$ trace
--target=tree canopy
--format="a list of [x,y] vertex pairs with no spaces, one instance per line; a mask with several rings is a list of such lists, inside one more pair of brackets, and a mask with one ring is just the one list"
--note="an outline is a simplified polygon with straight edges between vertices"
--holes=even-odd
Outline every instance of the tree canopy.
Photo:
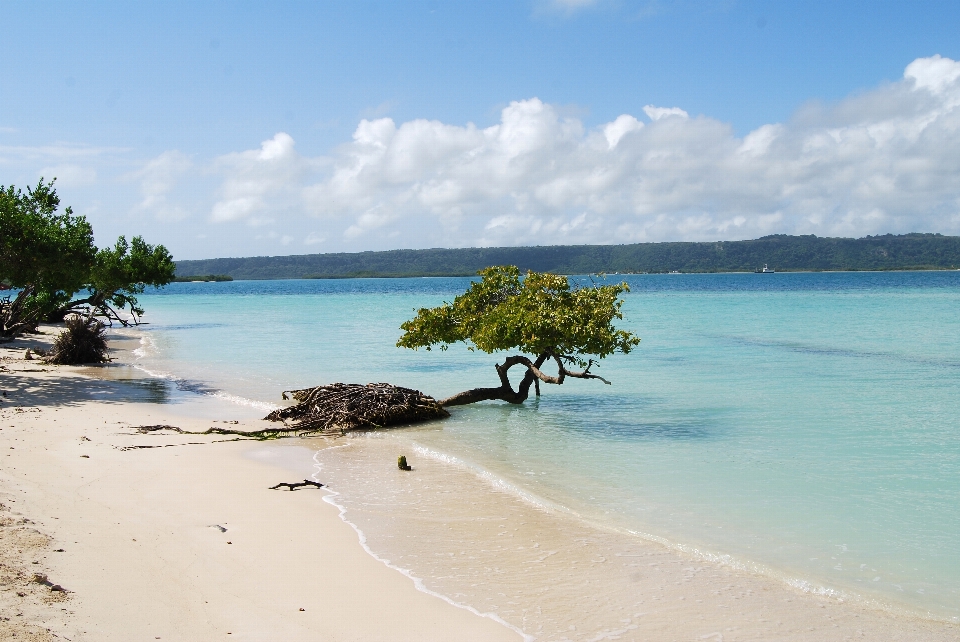
[[[71,207],[58,214],[60,202],[52,181],[45,184],[42,179],[35,187],[23,191],[12,186],[0,188],[0,283],[20,290],[15,302],[5,301],[0,307],[0,336],[11,336],[34,326],[41,319],[62,320],[66,314],[83,306],[89,306],[94,313],[125,324],[127,320],[118,314],[117,309],[129,307],[134,323],[143,311],[139,307],[135,295],[143,292],[146,286],[163,286],[174,278],[175,266],[169,253],[162,245],[153,246],[136,236],[129,245],[122,235],[114,246],[98,250],[94,243],[92,225],[82,216],[74,215]],[[74,301],[75,294],[84,291],[89,295]]]
[[[501,380],[501,387],[471,390],[442,401],[442,405],[454,405],[487,399],[501,399],[515,403],[525,401],[530,384],[535,383],[539,395],[539,382],[562,384],[566,377],[603,379],[588,372],[595,362],[615,353],[628,353],[641,342],[635,335],[614,326],[615,321],[622,319],[620,294],[630,290],[626,283],[572,288],[566,276],[528,271],[522,278],[519,268],[512,266],[488,267],[478,272],[482,278],[452,302],[433,308],[421,308],[415,318],[400,325],[404,333],[397,342],[398,347],[431,349],[438,345],[442,351],[453,343],[463,342],[472,350],[477,349],[487,353],[515,350],[525,354],[512,356],[496,367]],[[526,373],[518,391],[513,391],[506,373],[514,365],[525,365]],[[547,375],[540,369],[547,360],[555,361],[558,369],[557,376]],[[574,364],[584,369],[581,373],[569,370],[566,364]]]
[[144,311],[139,307],[136,295],[143,293],[148,285],[163,286],[174,279],[175,266],[170,255],[163,245],[153,246],[148,244],[139,236],[133,238],[129,245],[124,236],[120,236],[114,246],[99,250],[90,271],[89,281],[85,286],[91,296],[71,303],[71,307],[88,304],[106,312],[110,305],[120,308],[128,307],[136,320]]
[[37,292],[53,294],[66,292],[68,297],[83,287],[96,253],[92,227],[83,216],[74,216],[69,206],[62,214],[56,213],[60,203],[52,182],[45,184],[41,181],[35,188],[28,188],[26,193],[11,186],[0,190],[0,279],[17,288],[33,286]]

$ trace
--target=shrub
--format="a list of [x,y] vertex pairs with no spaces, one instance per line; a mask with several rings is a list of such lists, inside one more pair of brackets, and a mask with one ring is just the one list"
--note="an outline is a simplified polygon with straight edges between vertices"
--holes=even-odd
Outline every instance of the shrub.
[[72,316],[66,320],[66,328],[57,338],[50,352],[45,359],[48,363],[59,364],[72,364],[101,363],[109,361],[105,336],[106,325],[94,317]]

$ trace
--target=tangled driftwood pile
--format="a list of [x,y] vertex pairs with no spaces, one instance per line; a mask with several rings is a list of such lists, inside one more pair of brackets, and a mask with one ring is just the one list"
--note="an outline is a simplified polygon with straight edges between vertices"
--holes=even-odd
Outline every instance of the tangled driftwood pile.
[[290,422],[298,431],[313,432],[343,431],[374,428],[420,422],[448,417],[449,413],[433,398],[418,391],[385,383],[353,384],[334,383],[313,388],[283,392],[284,399],[288,399],[288,392],[299,404],[274,411],[264,418],[268,420]]

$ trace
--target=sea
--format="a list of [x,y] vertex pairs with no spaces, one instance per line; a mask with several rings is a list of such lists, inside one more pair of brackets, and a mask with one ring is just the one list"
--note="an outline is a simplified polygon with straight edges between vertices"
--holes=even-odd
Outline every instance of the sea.
[[[612,384],[589,379],[541,386],[542,395],[521,405],[489,402],[451,409],[451,418],[418,426],[365,433],[317,448],[312,463],[370,552],[416,579],[421,588],[549,639],[572,626],[564,613],[533,612],[534,583],[567,591],[543,564],[579,554],[597,562],[628,555],[630,538],[653,541],[687,555],[759,573],[797,589],[940,620],[960,622],[960,271],[927,272],[614,275],[570,278],[580,284],[627,282],[621,327],[643,338],[634,353],[609,357],[593,368]],[[283,404],[281,392],[333,382],[390,382],[440,398],[468,388],[498,385],[494,365],[505,357],[454,346],[444,352],[396,348],[401,323],[423,308],[448,302],[470,285],[469,277],[176,283],[141,297],[146,323],[130,331],[136,347],[123,358],[141,373],[171,382],[178,392],[168,402],[194,395],[219,397],[254,416]],[[567,587],[572,600],[597,572],[581,563],[578,581]],[[397,454],[405,454],[415,470],[405,476],[395,468]],[[525,533],[530,546],[491,545]],[[563,542],[588,542],[590,551],[577,553]],[[532,569],[518,579],[510,568]]]

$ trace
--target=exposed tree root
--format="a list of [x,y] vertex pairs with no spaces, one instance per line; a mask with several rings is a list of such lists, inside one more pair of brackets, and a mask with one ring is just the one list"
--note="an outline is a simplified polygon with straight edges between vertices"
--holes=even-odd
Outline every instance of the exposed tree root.
[[[355,384],[334,383],[325,386],[284,392],[282,397],[287,400],[289,394],[300,403],[272,412],[264,419],[284,423],[279,427],[251,431],[213,427],[203,431],[188,431],[172,425],[148,425],[132,427],[140,434],[151,434],[166,431],[187,435],[233,435],[236,439],[269,440],[325,434],[341,434],[349,430],[369,429],[408,424],[449,417],[449,413],[434,399],[418,391],[385,383]],[[151,448],[164,446],[139,445],[123,449]]]
[[341,432],[360,429],[368,429],[427,421],[449,417],[449,413],[441,407],[435,399],[418,391],[385,383],[353,384],[334,383],[313,388],[283,392],[283,396],[286,400],[288,392],[300,403],[271,412],[265,419],[273,421],[293,421],[286,430],[295,430],[306,434],[315,433]]

